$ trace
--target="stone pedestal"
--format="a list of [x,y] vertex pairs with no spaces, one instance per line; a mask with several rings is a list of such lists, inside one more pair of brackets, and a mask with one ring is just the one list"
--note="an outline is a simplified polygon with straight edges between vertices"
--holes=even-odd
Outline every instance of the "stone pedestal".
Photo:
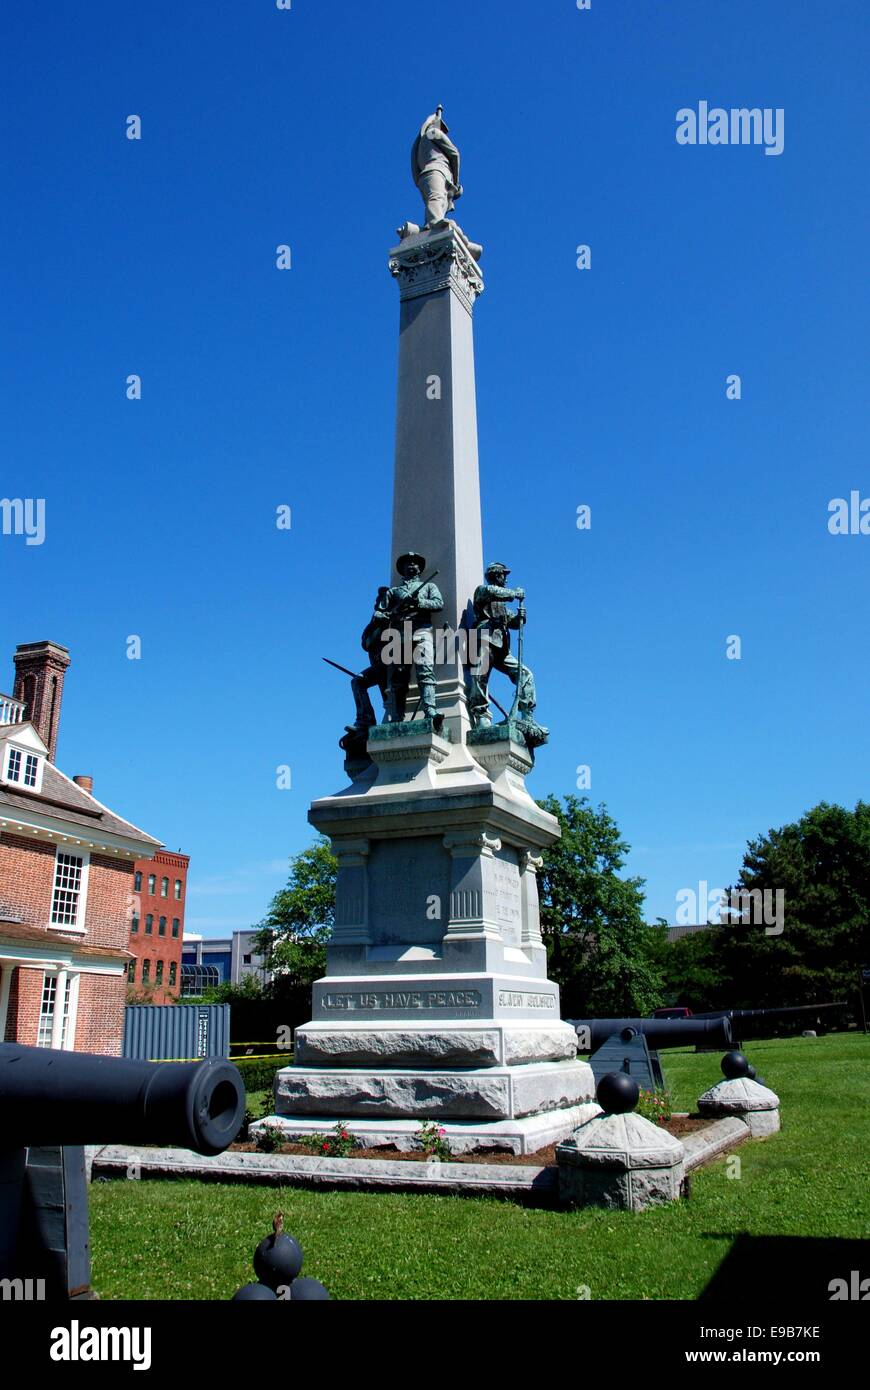
[[327,974],[313,986],[313,1020],[296,1031],[294,1065],[278,1074],[274,1124],[289,1135],[325,1130],[340,1120],[366,1143],[395,1143],[411,1137],[425,1120],[437,1120],[454,1150],[497,1145],[523,1154],[570,1134],[595,1090],[590,1066],[577,1059],[576,1031],[560,1019],[558,987],[546,976],[546,951],[541,938],[536,877],[541,851],[558,836],[557,823],[537,806],[523,787],[504,782],[502,768],[451,769],[448,739],[408,722],[395,735],[375,730],[367,745],[378,770],[374,780],[313,803],[310,821],[330,838],[339,863],[335,928],[328,949]]
[[559,1168],[560,1198],[564,1203],[638,1211],[679,1198],[685,1173],[684,1165],[685,1151],[681,1142],[650,1121],[634,1113],[608,1114],[601,1112],[583,1122],[568,1140],[559,1144],[556,1151]]
[[738,1116],[746,1122],[753,1138],[760,1138],[778,1132],[780,1128],[779,1098],[772,1090],[747,1077],[722,1080],[705,1092],[698,1100],[698,1110],[700,1114],[713,1117]]

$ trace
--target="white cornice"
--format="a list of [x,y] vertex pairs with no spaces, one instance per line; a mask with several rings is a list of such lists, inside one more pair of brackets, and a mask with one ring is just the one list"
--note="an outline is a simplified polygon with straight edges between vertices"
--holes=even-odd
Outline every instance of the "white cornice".
[[74,846],[132,861],[151,858],[158,846],[145,844],[141,841],[101,830],[97,825],[91,827],[85,824],[75,823],[34,810],[28,813],[28,819],[22,819],[20,811],[0,803],[0,831],[61,845]]
[[0,939],[0,964],[38,965],[50,969],[71,967],[84,973],[119,975],[125,972],[126,962],[109,957],[88,957],[83,959],[76,957],[76,943],[60,943],[47,938],[45,946],[35,943],[5,943]]

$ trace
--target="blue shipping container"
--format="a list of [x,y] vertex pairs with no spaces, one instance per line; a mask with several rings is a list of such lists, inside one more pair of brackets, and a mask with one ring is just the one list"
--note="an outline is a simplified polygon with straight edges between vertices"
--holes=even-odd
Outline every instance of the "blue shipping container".
[[192,1060],[208,1057],[228,1058],[230,1049],[230,1006],[226,1004],[180,1004],[176,1005],[129,1005],[125,1007],[123,1054],[125,1058],[144,1060]]

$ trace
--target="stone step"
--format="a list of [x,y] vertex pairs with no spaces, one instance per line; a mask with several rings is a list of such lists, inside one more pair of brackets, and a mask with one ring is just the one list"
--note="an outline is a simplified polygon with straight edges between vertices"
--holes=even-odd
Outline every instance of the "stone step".
[[294,1038],[294,1061],[301,1066],[420,1068],[458,1067],[481,1068],[524,1065],[538,1062],[576,1060],[578,1035],[569,1024],[557,1023],[549,1025],[521,1024],[510,1026],[494,1020],[483,1020],[480,1025],[469,1026],[461,1023],[416,1027],[410,1024],[382,1024],[376,1028],[367,1023],[337,1027],[330,1024],[310,1023],[296,1030]]
[[328,1068],[291,1066],[276,1075],[276,1111],[283,1115],[354,1116],[354,1124],[367,1117],[389,1117],[424,1120],[461,1119],[509,1120],[575,1106],[594,1099],[595,1085],[591,1069],[585,1061],[539,1062],[521,1066],[465,1069],[398,1069],[373,1071],[365,1068]]

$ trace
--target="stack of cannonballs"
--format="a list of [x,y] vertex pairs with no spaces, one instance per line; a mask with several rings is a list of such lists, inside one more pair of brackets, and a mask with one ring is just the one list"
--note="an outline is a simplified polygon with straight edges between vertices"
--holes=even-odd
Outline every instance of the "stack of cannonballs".
[[760,1085],[765,1085],[764,1078],[758,1076],[755,1067],[749,1063],[748,1058],[741,1051],[733,1050],[725,1054],[722,1059],[721,1068],[723,1074],[727,1080],[735,1080],[743,1077],[755,1081]]
[[297,1241],[283,1230],[283,1213],[277,1212],[273,1222],[273,1232],[261,1241],[254,1252],[253,1263],[257,1280],[238,1288],[231,1301],[317,1301],[328,1300],[330,1296],[325,1288],[318,1280],[301,1275],[303,1252]]

